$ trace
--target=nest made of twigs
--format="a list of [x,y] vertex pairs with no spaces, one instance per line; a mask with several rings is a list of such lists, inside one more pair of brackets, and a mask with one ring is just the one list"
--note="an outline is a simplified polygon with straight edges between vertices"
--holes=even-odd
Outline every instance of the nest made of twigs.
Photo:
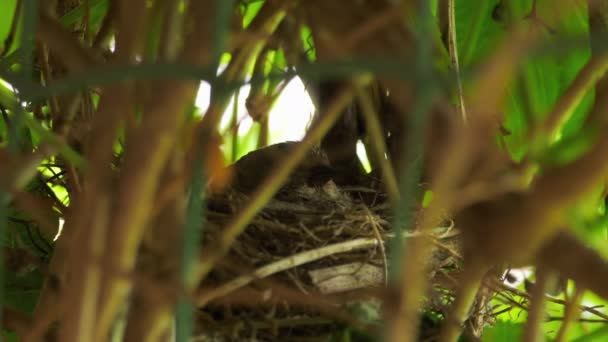
[[[379,326],[382,306],[378,304],[383,297],[381,289],[386,288],[388,241],[394,236],[391,225],[393,213],[384,193],[376,189],[360,187],[352,188],[340,188],[330,181],[318,187],[304,185],[278,194],[250,223],[232,247],[229,256],[218,265],[205,285],[209,288],[206,308],[200,313],[207,339],[215,333],[225,339],[250,338],[261,340],[307,339],[329,336],[353,326],[368,332]],[[459,268],[458,235],[450,226],[438,228],[425,236],[430,237],[436,247],[432,260],[428,260],[432,287],[425,306],[431,316],[441,315],[446,305],[453,297],[451,291],[450,274]],[[208,231],[205,242],[213,244],[226,224],[250,198],[234,190],[212,196],[208,202]],[[435,329],[425,319],[420,338],[434,337]],[[404,238],[416,238],[423,235],[414,231],[404,233]],[[484,315],[486,310],[482,307],[479,315]]]

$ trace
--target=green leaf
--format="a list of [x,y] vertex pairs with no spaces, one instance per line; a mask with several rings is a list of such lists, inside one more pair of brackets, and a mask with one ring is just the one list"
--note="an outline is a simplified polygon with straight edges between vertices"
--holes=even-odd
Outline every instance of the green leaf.
[[582,133],[577,135],[571,134],[570,137],[558,140],[556,143],[548,148],[542,159],[542,164],[545,166],[552,166],[563,165],[573,161],[590,149],[596,141],[597,135],[592,132],[586,130],[580,132]]
[[[12,23],[16,5],[17,0],[3,0],[0,4],[0,44],[2,44],[0,48],[0,53],[4,52],[3,51],[5,42],[9,34]],[[13,44],[15,44],[19,37],[14,37]],[[14,50],[15,45],[14,45],[8,49],[10,51]]]
[[429,190],[425,190],[422,199],[422,207],[424,208],[428,208],[430,205],[433,199],[434,194],[433,191]]
[[316,52],[311,30],[308,26],[302,26],[301,29],[301,36],[308,60],[312,62],[316,61]]
[[514,323],[507,321],[499,321],[493,326],[485,329],[482,338],[482,342],[504,342],[519,341],[523,330],[523,324],[518,323]]
[[467,0],[469,1],[455,1],[455,13],[457,41],[461,67],[466,67],[475,64],[483,57],[487,55],[496,44],[502,32],[498,23],[492,21],[492,16],[493,2],[487,1]]
[[0,80],[0,105],[4,106],[6,108],[14,108],[17,104],[17,100],[13,91],[10,87],[10,85],[1,79]]
[[265,1],[262,0],[250,0],[246,1],[241,1],[242,5],[241,6],[241,12],[243,15],[243,28],[247,28],[251,23],[260,10]]
[[[565,92],[590,57],[589,46],[582,48],[574,49],[560,48],[532,56],[525,61],[517,78],[509,87],[509,94],[505,108],[505,126],[512,134],[504,139],[509,150],[516,160],[520,160],[529,148],[530,128],[540,124],[552,110],[558,100]],[[535,141],[535,153],[541,153],[543,159],[551,160],[555,162],[572,160],[584,152],[589,140],[581,130],[593,98],[592,93],[587,93],[581,98],[579,103],[568,115],[562,126],[558,128],[558,140]],[[535,18],[530,18],[530,4],[519,1],[501,1],[508,4],[513,12],[510,25],[522,24],[539,26],[548,41],[556,44],[564,39],[587,34],[586,11],[584,6],[579,6],[572,9],[573,15],[551,26],[547,26],[543,19],[547,8],[539,5]],[[559,139],[566,139],[559,147],[551,148],[551,144],[559,143]]]
[[238,139],[239,145],[237,151],[237,160],[246,154],[256,149],[257,144],[260,131],[260,123],[253,123],[251,127],[247,132],[242,135],[239,134],[239,141]]
[[[109,0],[89,0],[90,12],[90,18],[92,26],[95,27],[99,25],[103,19],[109,7]],[[86,11],[86,7],[85,3],[83,3],[76,7],[67,13],[61,18],[60,22],[66,27],[72,26],[80,21],[85,15]]]
[[226,46],[230,30],[230,24],[232,13],[234,0],[217,0],[215,3],[215,12],[214,21],[213,50],[214,61],[216,62],[218,66],[221,61],[222,56]]
[[608,338],[608,325],[604,325],[586,334],[582,335],[575,339],[571,340],[571,342],[599,342],[606,341]]

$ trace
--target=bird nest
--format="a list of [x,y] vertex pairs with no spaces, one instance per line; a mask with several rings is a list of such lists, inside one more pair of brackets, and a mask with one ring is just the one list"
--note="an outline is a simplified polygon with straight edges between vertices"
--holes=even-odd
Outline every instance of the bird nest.
[[[229,255],[220,262],[207,280],[201,301],[206,305],[200,316],[200,325],[205,327],[203,340],[216,336],[220,340],[248,339],[261,340],[306,340],[345,334],[372,334],[381,324],[381,319],[387,298],[387,254],[391,253],[389,242],[394,236],[392,225],[393,211],[384,194],[375,188],[355,187],[337,187],[332,180],[321,186],[313,187],[306,185],[277,194],[250,223],[232,246]],[[403,239],[430,238],[436,248],[431,259],[427,260],[431,287],[425,300],[425,320],[420,332],[423,339],[434,336],[436,323],[453,297],[450,274],[459,268],[458,233],[447,224],[424,235],[412,229],[403,233]],[[208,234],[205,240],[213,245],[220,237],[222,230],[250,197],[234,191],[212,196],[208,202]],[[479,316],[487,310],[480,309]]]

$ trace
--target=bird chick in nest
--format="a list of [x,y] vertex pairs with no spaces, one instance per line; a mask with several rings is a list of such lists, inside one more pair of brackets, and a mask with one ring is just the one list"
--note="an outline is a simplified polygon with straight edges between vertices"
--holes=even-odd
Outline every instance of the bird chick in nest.
[[[237,191],[247,194],[252,193],[269,175],[277,166],[296,146],[298,142],[284,142],[265,147],[251,152],[241,158],[231,166],[234,177],[232,187]],[[292,173],[281,189],[283,191],[297,188],[304,185],[321,185],[331,179],[333,171],[327,156],[320,148],[314,147],[301,162]]]

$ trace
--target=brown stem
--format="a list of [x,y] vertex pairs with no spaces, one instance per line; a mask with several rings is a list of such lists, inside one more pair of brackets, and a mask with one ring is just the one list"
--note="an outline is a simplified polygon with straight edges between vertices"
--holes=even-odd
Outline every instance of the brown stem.
[[[170,155],[178,134],[184,123],[185,113],[191,106],[200,83],[193,81],[177,81],[169,80],[153,88],[156,96],[152,97],[148,103],[144,104],[144,115],[141,124],[136,128],[128,141],[123,165],[113,205],[113,212],[107,235],[107,251],[113,251],[104,258],[104,273],[99,299],[99,318],[96,334],[96,341],[105,341],[112,322],[132,285],[115,274],[128,273],[133,270],[138,249],[154,205],[154,201],[158,186],[158,179]],[[184,51],[179,59],[185,63],[199,65],[207,52],[200,40],[205,38],[209,1],[198,1],[192,3],[189,11],[195,19],[193,30],[187,35]],[[126,21],[126,16],[139,12],[128,9],[132,2],[127,0],[123,12],[118,15]],[[139,39],[138,35],[133,37],[125,26],[121,31],[123,39]],[[137,40],[133,45],[138,46],[141,40]],[[136,56],[130,53],[129,58]],[[145,0],[141,5],[145,6]]]
[[542,331],[542,324],[545,318],[545,313],[546,301],[545,294],[550,286],[549,283],[556,279],[545,269],[537,270],[536,275],[536,281],[532,290],[532,300],[528,309],[528,316],[522,338],[523,341],[530,342],[542,341],[544,337]]
[[36,36],[39,41],[47,46],[53,56],[56,56],[58,61],[60,61],[67,70],[74,72],[84,71],[99,63],[100,59],[89,49],[85,48],[73,35],[64,28],[54,19],[48,15],[43,13],[40,17]]
[[[578,307],[583,297],[584,291],[581,287],[577,286],[574,295],[566,305],[563,320],[557,335],[554,342],[562,342],[566,341],[569,329],[572,325],[571,323],[577,321],[580,314],[580,310]],[[605,319],[601,321],[606,322]]]

